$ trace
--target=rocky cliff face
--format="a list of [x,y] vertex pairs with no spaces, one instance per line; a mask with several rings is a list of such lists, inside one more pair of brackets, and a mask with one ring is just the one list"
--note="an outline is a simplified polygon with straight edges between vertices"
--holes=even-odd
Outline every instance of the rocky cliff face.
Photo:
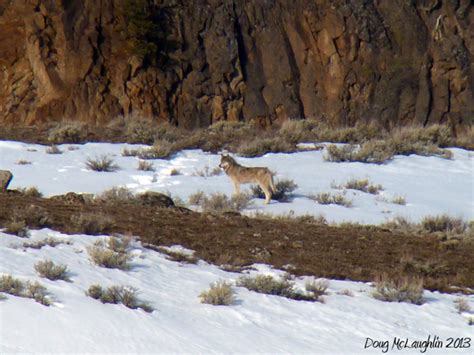
[[314,117],[336,124],[352,124],[361,120],[375,120],[389,127],[410,122],[427,123],[472,123],[474,119],[474,74],[472,57],[474,53],[474,10],[470,0],[381,0],[377,1],[351,0],[268,0],[254,1],[232,0],[137,0],[137,7],[147,3],[160,30],[153,43],[157,49],[151,61],[130,51],[130,34],[127,29],[129,19],[118,0],[0,0],[0,123],[33,124],[54,120],[71,119],[103,124],[119,115],[135,114],[192,128],[207,125],[218,120],[255,120],[264,125],[288,118]]

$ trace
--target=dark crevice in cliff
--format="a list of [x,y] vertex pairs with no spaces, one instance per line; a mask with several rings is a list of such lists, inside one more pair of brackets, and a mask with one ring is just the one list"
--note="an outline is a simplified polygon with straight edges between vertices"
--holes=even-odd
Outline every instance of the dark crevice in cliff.
[[300,74],[295,55],[287,34],[283,27],[282,33],[285,45],[289,63],[290,68],[294,85],[291,85],[295,98],[298,108],[298,117],[291,117],[294,118],[302,118],[304,110],[300,95],[300,81],[301,83]]
[[239,20],[236,14],[235,15],[234,26],[234,30],[236,34],[237,45],[238,55],[240,63],[241,68],[242,70],[243,80],[246,81],[248,76],[247,71],[247,55],[243,37],[241,25],[240,26]]

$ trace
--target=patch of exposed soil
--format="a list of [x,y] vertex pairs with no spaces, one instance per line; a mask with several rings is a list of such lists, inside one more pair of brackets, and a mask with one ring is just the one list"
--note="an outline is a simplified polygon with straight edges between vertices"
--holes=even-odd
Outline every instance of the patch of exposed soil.
[[292,274],[364,281],[370,281],[380,274],[398,275],[402,274],[424,276],[426,289],[445,291],[457,291],[459,286],[468,292],[467,288],[474,289],[474,266],[471,259],[474,254],[474,239],[446,243],[434,235],[401,235],[379,228],[337,227],[291,221],[256,219],[234,214],[219,216],[198,213],[178,208],[160,208],[133,205],[119,206],[91,203],[73,203],[63,200],[26,197],[12,193],[0,194],[0,226],[5,224],[18,209],[24,209],[31,205],[40,206],[47,211],[51,228],[66,233],[82,232],[71,225],[71,215],[79,213],[91,213],[112,218],[115,222],[112,232],[139,236],[142,242],[158,246],[178,244],[195,251],[197,257],[217,265],[242,266],[258,263],[266,263],[282,269],[287,268]]

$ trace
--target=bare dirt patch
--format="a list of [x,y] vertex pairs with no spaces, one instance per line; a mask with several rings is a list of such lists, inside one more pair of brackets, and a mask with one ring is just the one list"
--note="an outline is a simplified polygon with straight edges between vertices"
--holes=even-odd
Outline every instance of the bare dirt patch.
[[[463,239],[456,243],[446,243],[434,234],[419,235],[403,234],[376,227],[358,227],[353,225],[337,227],[297,221],[250,218],[236,214],[215,215],[207,213],[198,213],[178,208],[161,208],[132,205],[109,205],[101,203],[69,204],[64,200],[22,196],[11,191],[0,195],[0,226],[5,226],[15,212],[34,205],[47,211],[49,225],[53,229],[68,233],[82,232],[70,222],[71,216],[80,213],[104,215],[116,221],[109,232],[139,236],[142,242],[158,246],[167,246],[178,244],[195,251],[196,257],[218,265],[223,264],[239,267],[259,263],[267,263],[283,270],[291,264],[291,272],[297,275],[313,275],[319,277],[365,281],[372,281],[382,273],[395,276],[423,276],[425,289],[470,292],[474,287],[474,267],[472,263],[474,252],[474,241],[471,237]],[[403,261],[408,257],[420,264],[442,265],[441,271],[422,275],[417,268],[407,268]]]

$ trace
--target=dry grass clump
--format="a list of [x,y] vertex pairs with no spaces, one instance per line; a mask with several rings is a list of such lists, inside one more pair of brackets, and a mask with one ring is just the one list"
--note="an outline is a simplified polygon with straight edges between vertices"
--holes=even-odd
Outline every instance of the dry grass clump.
[[58,280],[70,281],[68,274],[69,273],[66,265],[61,264],[57,266],[53,261],[49,260],[43,260],[45,261],[40,261],[35,264],[34,267],[36,271],[40,276],[48,279],[53,281]]
[[0,278],[0,292],[8,294],[19,297],[28,298],[34,299],[37,302],[46,306],[49,306],[51,303],[48,297],[48,292],[47,294],[46,288],[37,282],[23,281],[19,279],[15,278],[10,275],[2,275]]
[[39,191],[37,187],[33,186],[34,187],[25,188],[21,188],[17,190],[25,197],[39,198],[43,197],[43,194]]
[[[293,180],[289,179],[280,179],[275,182],[275,187],[276,191],[272,195],[272,199],[281,202],[286,202],[291,201],[294,195],[293,193],[298,186]],[[265,195],[259,185],[251,185],[252,197],[258,198],[265,199]]]
[[396,196],[394,196],[391,200],[392,203],[400,205],[406,205],[406,198],[404,196],[398,195]]
[[254,277],[246,276],[240,277],[237,282],[237,286],[246,288],[252,291],[266,294],[284,296],[291,293],[293,290],[293,285],[287,278],[283,278],[279,280],[270,275],[258,275]]
[[181,171],[175,168],[173,168],[170,172],[170,176],[177,176],[182,174]]
[[21,238],[28,238],[29,236],[29,231],[24,220],[12,220],[5,225],[4,233],[15,235]]
[[313,301],[322,301],[321,296],[325,293],[328,286],[327,282],[322,281],[320,282],[309,282],[305,285],[306,293],[301,292],[295,288],[295,284],[289,281],[287,277],[284,277],[280,279],[276,279],[270,275],[258,275],[254,277],[245,276],[238,278],[236,285],[240,287],[244,287],[252,291],[271,295],[275,295],[295,300]]
[[189,204],[198,206],[201,205],[203,200],[205,196],[205,194],[202,190],[198,190],[198,191],[192,194],[188,197],[188,200]]
[[456,310],[459,312],[457,313],[470,312],[471,310],[471,308],[468,302],[463,298],[459,298],[454,301]]
[[444,215],[432,216],[428,216],[422,219],[421,225],[424,230],[428,232],[443,232],[457,234],[461,234],[465,232],[468,228],[467,223],[460,218],[456,218],[443,214]]
[[64,244],[71,245],[72,243],[73,242],[59,239],[52,237],[48,237],[41,240],[30,242],[26,242],[22,244],[22,248],[40,249],[44,247],[45,246],[55,247],[60,244]]
[[319,203],[324,205],[333,204],[340,205],[346,207],[351,207],[352,205],[352,201],[347,199],[344,195],[345,194],[333,194],[326,192],[321,192],[323,193],[313,194],[315,195],[310,195],[309,198]]
[[383,228],[389,229],[390,231],[404,233],[418,233],[419,231],[419,226],[416,224],[401,216],[398,216],[380,225]]
[[155,170],[154,166],[152,162],[150,162],[143,160],[139,160],[137,168],[137,170],[144,171],[155,171]]
[[220,214],[226,212],[238,212],[244,209],[249,207],[251,204],[251,196],[247,194],[243,194],[233,195],[230,199],[227,195],[220,193],[214,193],[208,196],[201,191],[199,191],[189,197],[190,204],[195,205],[201,207],[203,212]]
[[458,147],[463,148],[470,150],[474,150],[474,125],[472,125],[468,128],[467,128],[459,133],[458,134],[453,145]]
[[231,284],[225,281],[219,281],[210,284],[210,289],[202,292],[199,296],[201,303],[209,304],[214,305],[232,305],[235,301],[234,292],[232,288]]
[[195,171],[193,174],[193,176],[205,177],[210,177],[219,175],[223,172],[222,171],[219,167],[214,167],[212,170],[209,166],[205,166],[202,170]]
[[391,302],[404,302],[419,305],[423,304],[425,301],[423,297],[423,279],[415,277],[410,277],[406,276],[395,278],[390,278],[386,275],[381,276],[376,279],[375,285],[376,289],[372,295],[375,298],[382,301]]
[[124,187],[113,187],[95,196],[95,200],[102,203],[115,204],[132,203],[136,201],[136,197],[128,188]]
[[23,209],[19,209],[15,210],[11,218],[12,222],[18,223],[17,226],[21,224],[30,228],[34,228],[38,229],[46,227],[50,225],[49,215],[45,209],[39,206],[31,205]]
[[88,158],[86,162],[86,167],[90,170],[100,172],[114,172],[118,170],[119,166],[114,163],[113,159],[105,155],[101,155],[103,156],[97,157],[95,159],[91,158]]
[[105,289],[99,285],[95,284],[91,285],[86,293],[86,295],[103,303],[116,304],[122,304],[128,308],[133,309],[142,309],[146,312],[151,313],[154,309],[150,306],[148,302],[141,301],[137,297],[138,290],[136,288],[128,286],[112,286]]
[[196,256],[180,251],[176,251],[168,249],[163,247],[159,247],[157,250],[162,253],[166,254],[167,255],[167,259],[177,262],[191,264],[197,264],[199,260]]
[[49,146],[51,147],[46,148],[46,153],[49,154],[58,155],[56,154],[60,154],[64,153],[58,148],[58,146],[53,144],[53,145]]
[[121,239],[114,237],[110,237],[106,243],[100,240],[96,241],[92,246],[86,247],[92,262],[97,265],[108,268],[114,268],[122,270],[128,270],[130,267],[129,261],[134,257],[129,253],[129,248],[130,239],[126,238]]
[[16,164],[19,165],[28,165],[32,164],[32,162],[24,159],[21,159],[17,161]]
[[121,151],[123,156],[134,156],[139,158],[143,160],[160,159],[167,159],[175,152],[180,150],[176,145],[168,141],[164,140],[156,140],[153,146],[147,148],[129,149],[125,148]]
[[[418,140],[400,133],[396,136],[391,136],[384,139],[365,141],[360,146],[354,145],[346,145],[342,146],[330,145],[327,148],[327,154],[324,159],[331,162],[357,162],[382,164],[392,159],[394,155],[408,155],[415,154],[425,156],[437,156],[442,158],[451,159],[452,153],[448,150],[440,148],[428,139],[422,140]],[[441,137],[431,136],[431,140],[435,141],[438,144],[445,142]],[[421,133],[420,137],[424,137]]]
[[306,282],[305,287],[306,291],[312,293],[312,296],[317,300],[323,301],[321,297],[327,294],[327,290],[329,286],[329,281],[325,280],[312,280],[314,281]]
[[351,179],[341,186],[339,186],[333,185],[337,188],[341,188],[342,187],[348,189],[358,190],[364,192],[372,194],[377,194],[382,190],[383,190],[382,186],[379,184],[374,184],[370,183],[368,179]]
[[114,222],[112,218],[108,216],[100,214],[84,213],[79,213],[71,216],[71,222],[74,228],[78,230],[81,233],[91,235],[95,235],[106,234],[111,231],[114,225]]
[[286,213],[282,214],[263,213],[265,212],[256,211],[253,215],[253,217],[258,219],[275,220],[294,222],[313,224],[320,225],[327,225],[328,222],[324,215],[320,214],[315,216],[315,215],[306,214],[304,215],[296,215],[294,211],[292,210]]
[[158,133],[156,123],[150,120],[141,119],[136,117],[124,120],[123,124],[125,127],[125,134],[127,138],[130,142],[135,143],[151,144],[156,138]]
[[252,141],[241,144],[237,149],[237,154],[244,157],[256,157],[261,156],[268,153],[289,153],[293,152],[297,150],[296,145],[289,142],[285,140],[281,137],[277,136],[270,138],[256,139]]
[[79,143],[83,141],[87,136],[87,132],[86,127],[82,124],[78,122],[68,122],[64,123],[59,123],[48,131],[48,140],[53,143]]

